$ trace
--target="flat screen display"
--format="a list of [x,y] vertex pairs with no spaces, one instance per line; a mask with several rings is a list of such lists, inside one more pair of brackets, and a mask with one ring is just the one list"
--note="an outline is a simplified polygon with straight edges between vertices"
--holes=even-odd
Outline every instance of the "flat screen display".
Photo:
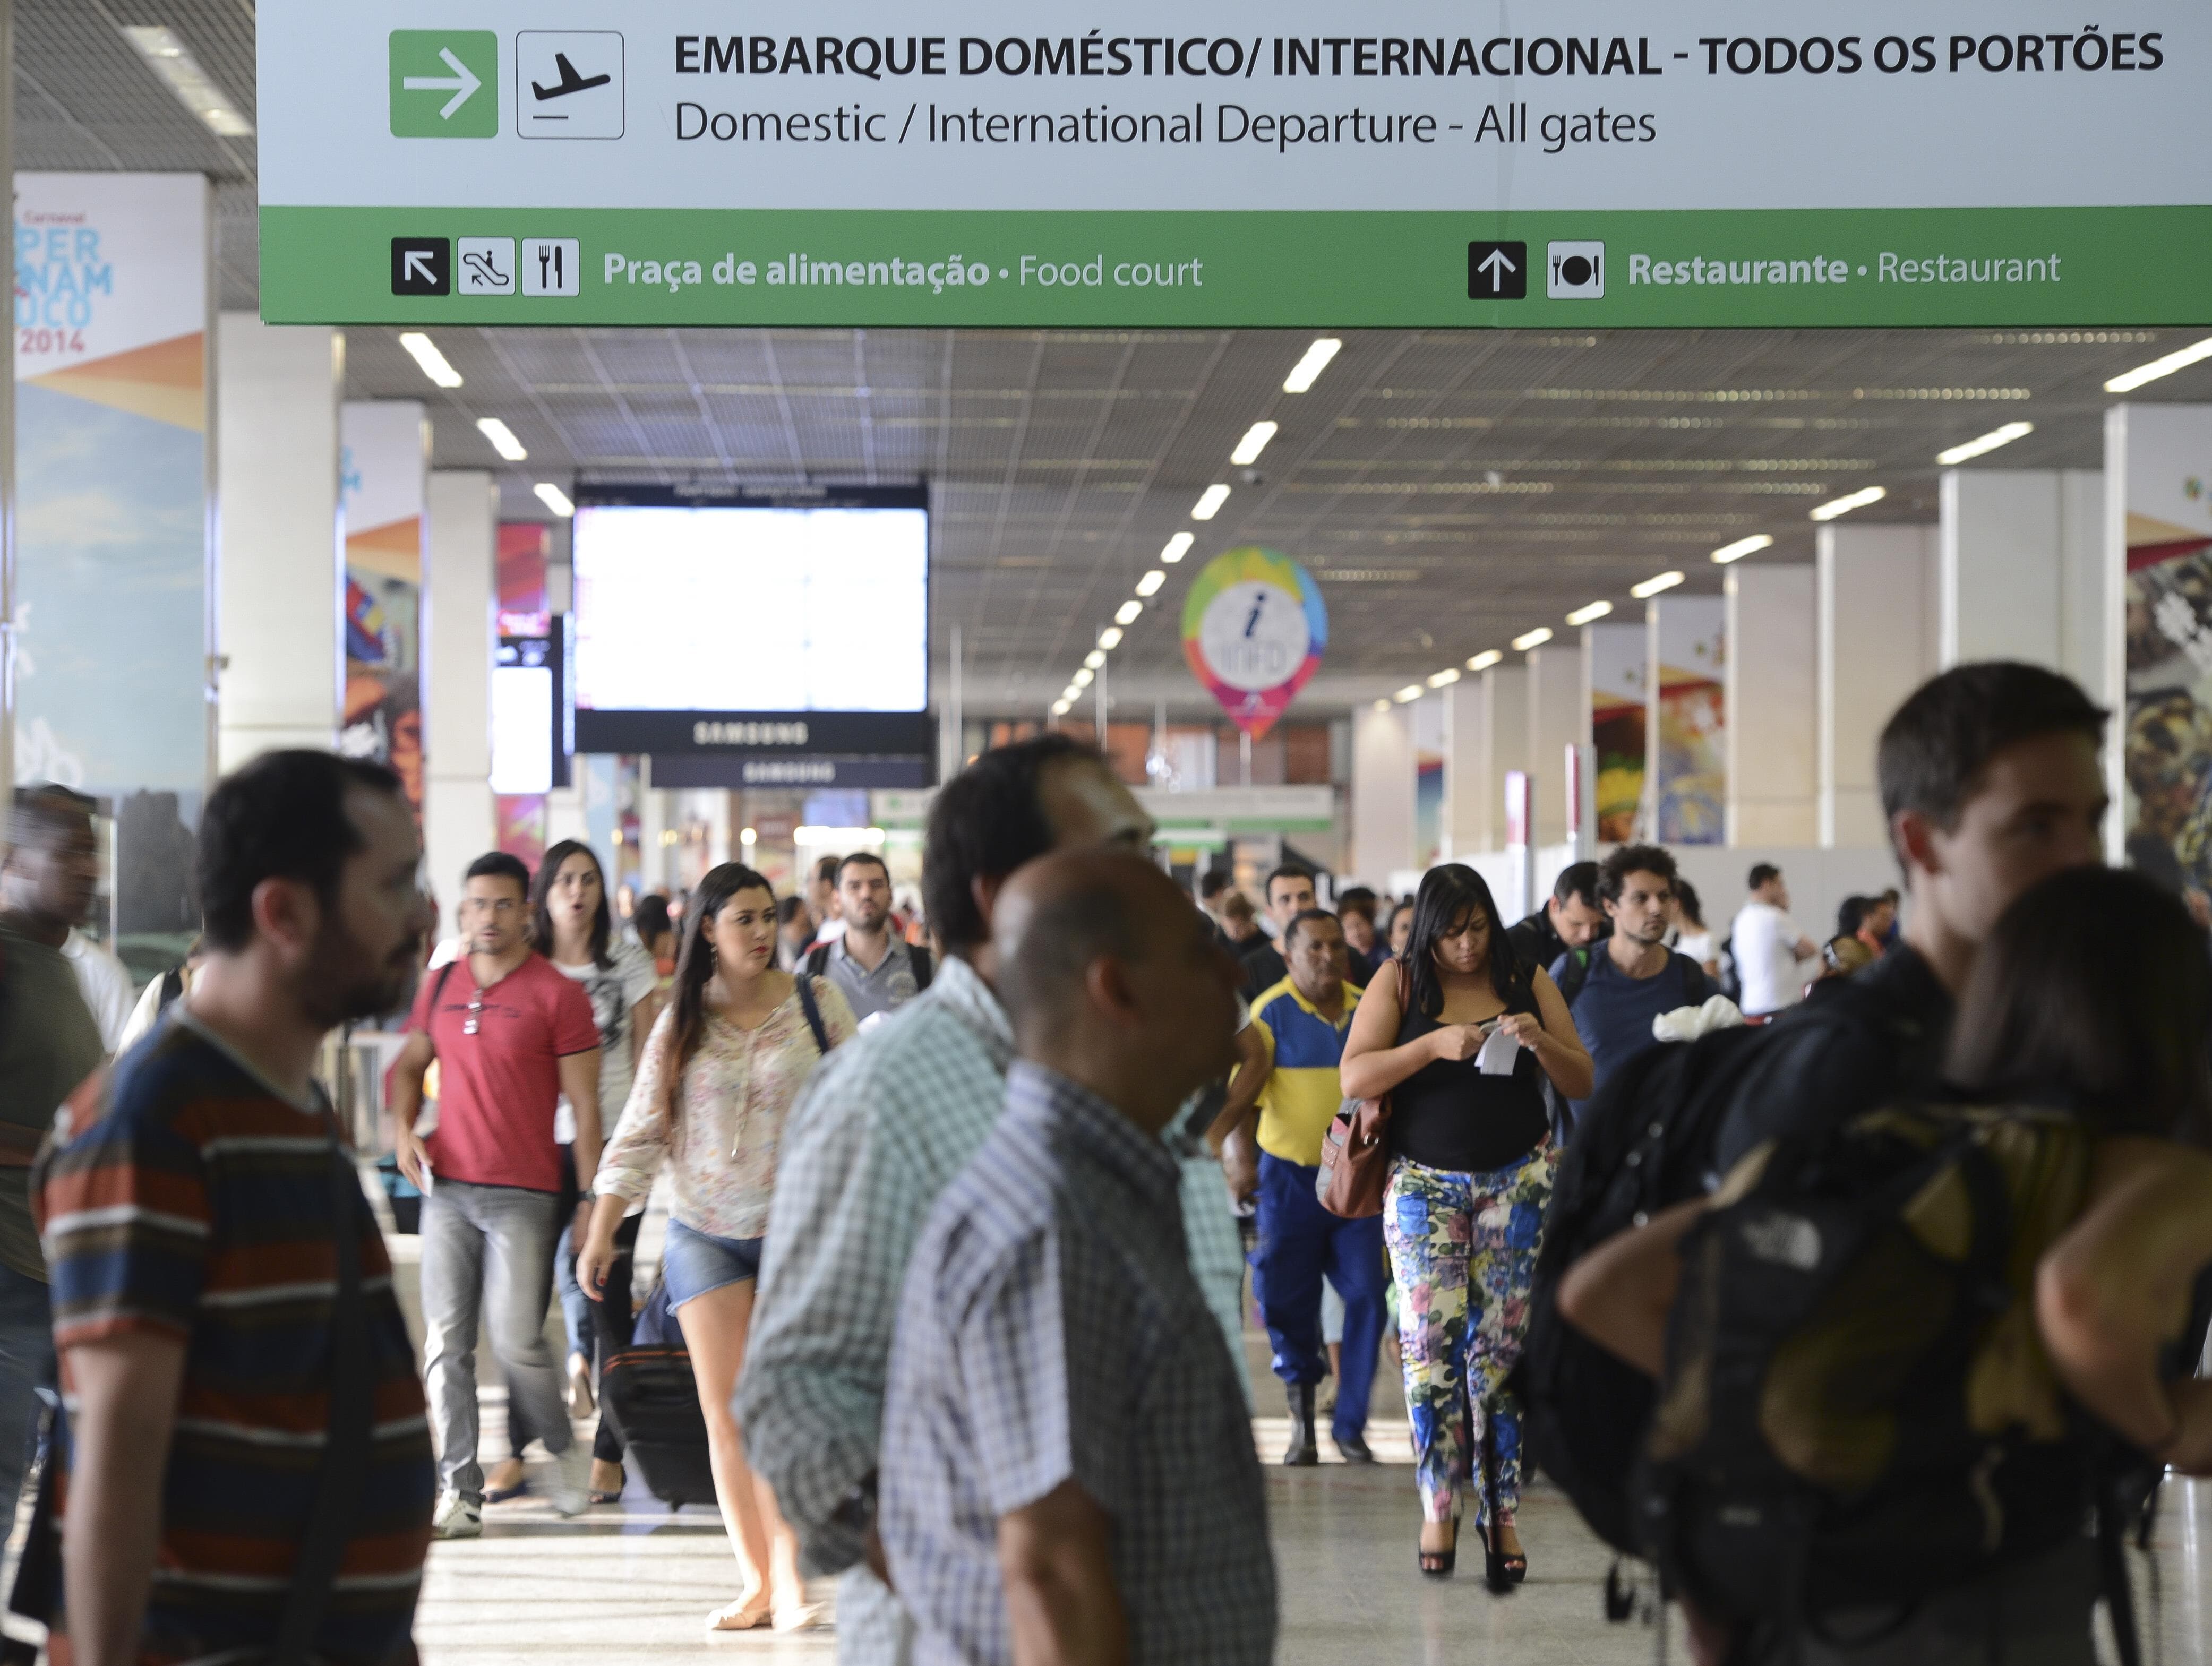
[[491,674],[491,788],[495,794],[529,794],[550,792],[554,783],[556,676],[550,666],[495,666]]
[[579,503],[573,523],[575,707],[581,724],[585,714],[922,714],[928,705],[928,536],[927,511],[916,493],[909,504]]

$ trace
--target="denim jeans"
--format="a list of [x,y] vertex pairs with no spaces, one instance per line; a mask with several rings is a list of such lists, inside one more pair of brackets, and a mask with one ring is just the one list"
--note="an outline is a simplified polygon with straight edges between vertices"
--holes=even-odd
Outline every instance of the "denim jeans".
[[560,1198],[554,1194],[439,1179],[421,1213],[421,1278],[426,1375],[441,1487],[480,1504],[484,1480],[477,1458],[479,1414],[475,1352],[480,1319],[509,1391],[511,1406],[519,1406],[552,1454],[564,1453],[574,1441],[558,1369],[543,1336]]
[[13,1523],[15,1504],[28,1463],[38,1418],[37,1388],[54,1382],[56,1365],[49,1286],[0,1263],[0,1531]]

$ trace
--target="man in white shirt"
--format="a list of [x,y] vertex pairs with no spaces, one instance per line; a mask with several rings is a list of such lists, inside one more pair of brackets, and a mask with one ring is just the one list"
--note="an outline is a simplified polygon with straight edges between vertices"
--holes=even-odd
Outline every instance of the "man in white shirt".
[[1736,915],[1732,932],[1732,952],[1741,982],[1741,1007],[1748,1018],[1767,1018],[1802,1000],[1805,980],[1800,975],[1800,963],[1816,955],[1817,946],[1787,913],[1790,899],[1779,868],[1762,862],[1753,866],[1748,876],[1750,897]]
[[75,926],[70,928],[61,952],[70,964],[86,1002],[100,1030],[104,1048],[111,1055],[119,1050],[122,1037],[132,1015],[136,995],[129,970],[112,952]]

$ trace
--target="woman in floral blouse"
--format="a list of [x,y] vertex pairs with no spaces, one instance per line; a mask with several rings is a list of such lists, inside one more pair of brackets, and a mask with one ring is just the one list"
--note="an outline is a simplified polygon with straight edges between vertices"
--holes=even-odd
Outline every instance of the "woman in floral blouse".
[[601,1156],[589,1239],[578,1261],[578,1280],[596,1298],[616,1255],[615,1231],[624,1215],[642,1204],[665,1158],[672,1165],[672,1196],[662,1273],[696,1374],[720,1509],[745,1581],[740,1599],[709,1617],[711,1631],[747,1630],[771,1620],[779,1632],[811,1625],[793,1535],[781,1520],[771,1490],[748,1468],[729,1402],[743,1361],[782,1128],[794,1097],[825,1049],[850,1037],[857,1025],[845,999],[825,977],[799,982],[775,967],[776,903],[767,879],[734,862],[710,870],[694,894],[669,1006],[653,1028],[622,1116]]

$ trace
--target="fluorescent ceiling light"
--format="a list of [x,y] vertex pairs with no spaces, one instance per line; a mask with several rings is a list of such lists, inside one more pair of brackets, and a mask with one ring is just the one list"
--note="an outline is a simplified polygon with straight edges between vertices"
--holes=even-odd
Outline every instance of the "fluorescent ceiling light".
[[1680,585],[1685,581],[1685,574],[1679,570],[1670,570],[1658,575],[1631,587],[1631,595],[1638,599],[1644,599]]
[[1569,612],[1565,617],[1567,623],[1576,626],[1584,625],[1613,612],[1613,604],[1608,600],[1601,599]]
[[1467,661],[1467,668],[1471,671],[1484,671],[1501,662],[1504,656],[1500,650],[1486,650],[1473,656]]
[[568,496],[551,482],[538,482],[533,487],[534,495],[557,516],[566,519],[574,515],[574,507]]
[[1104,651],[1095,648],[1085,657],[1084,665],[1094,670],[1105,664],[1106,657]]
[[1072,682],[1063,690],[1060,698],[1063,702],[1073,705],[1082,691],[1078,685]]
[[1419,684],[1408,685],[1397,691],[1393,699],[1401,703],[1407,703],[1419,698],[1425,690]]
[[1433,689],[1440,689],[1459,681],[1462,673],[1457,667],[1449,667],[1433,674],[1427,679],[1428,686]]
[[1134,623],[1143,611],[1143,602],[1133,599],[1125,602],[1117,609],[1115,617],[1116,623],[1125,626]]
[[476,425],[501,458],[513,463],[525,460],[529,453],[504,421],[495,417],[478,418]]
[[1118,646],[1123,639],[1123,631],[1117,626],[1110,626],[1100,632],[1096,643],[1099,648],[1110,651]]
[[1095,680],[1095,673],[1087,667],[1078,671],[1071,680],[1071,686],[1079,690],[1086,688]]
[[252,137],[255,129],[218,83],[199,65],[171,28],[161,26],[123,26],[121,33],[184,106],[211,131],[224,137]]
[[752,846],[757,843],[757,831],[754,827],[748,826],[740,830],[740,843],[746,846]]
[[1527,651],[1553,640],[1553,633],[1549,627],[1539,627],[1512,640],[1511,647],[1517,651]]
[[1209,520],[1214,517],[1231,494],[1231,489],[1227,484],[1217,483],[1207,487],[1190,512],[1192,518],[1201,521]]
[[1050,709],[1054,716],[1065,716],[1071,708],[1073,702],[1064,696],[1054,703]]
[[1882,500],[1887,495],[1885,487],[1870,486],[1831,501],[1810,510],[1808,517],[1817,521],[1828,521],[1856,509]]
[[1378,698],[1373,703],[1373,709],[1379,712],[1387,712],[1390,707],[1390,701],[1386,698]]
[[1186,531],[1179,532],[1170,538],[1161,551],[1160,559],[1165,564],[1176,564],[1181,561],[1194,543],[1194,535]]
[[1283,386],[1285,392],[1300,393],[1308,391],[1341,348],[1340,339],[1323,337],[1315,340],[1287,376]]
[[1279,425],[1274,421],[1261,421],[1255,423],[1247,430],[1231,453],[1230,460],[1236,465],[1247,465],[1255,462],[1277,432]]
[[2006,423],[1987,434],[1939,453],[1936,459],[1940,465],[1955,465],[2005,446],[2033,431],[2033,423],[2021,421]]
[[2209,358],[2212,358],[2212,337],[2208,337],[2106,381],[2104,387],[2107,392],[2124,393]]
[[442,388],[455,388],[463,385],[463,379],[427,335],[419,331],[409,331],[399,334],[398,342],[434,383]]
[[1756,533],[1714,550],[1711,554],[1711,561],[1717,564],[1727,564],[1771,546],[1776,540],[1770,535]]
[[1163,570],[1153,569],[1142,575],[1135,587],[1135,593],[1139,597],[1148,598],[1156,593],[1165,582],[1166,575]]

